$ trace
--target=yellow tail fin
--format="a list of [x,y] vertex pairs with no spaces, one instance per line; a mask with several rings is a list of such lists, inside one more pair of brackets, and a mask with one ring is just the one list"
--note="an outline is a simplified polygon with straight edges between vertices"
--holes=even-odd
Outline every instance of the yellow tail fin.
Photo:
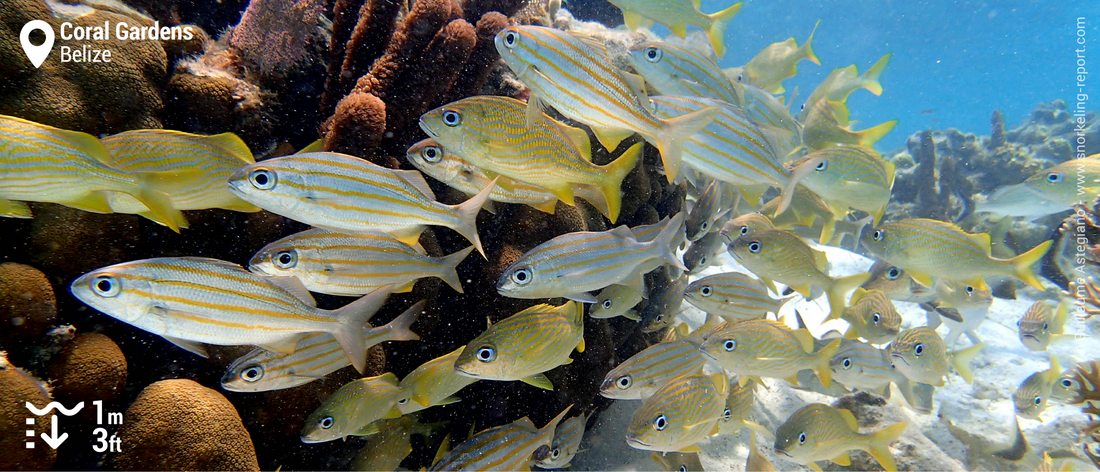
[[973,382],[973,373],[969,366],[970,363],[985,346],[981,342],[962,350],[952,353],[952,365],[962,378],[969,384]]
[[892,54],[887,53],[874,63],[869,69],[865,71],[862,77],[862,87],[874,95],[878,96],[882,94],[883,89],[879,79],[887,64]]
[[739,11],[743,5],[743,2],[739,2],[727,8],[707,16],[711,20],[711,24],[707,31],[709,41],[717,56],[722,57],[725,52],[724,36],[726,28],[729,22]]
[[815,370],[821,382],[824,387],[829,387],[832,381],[831,377],[832,371],[830,365],[830,361],[839,349],[843,339],[835,339],[827,345],[819,350],[815,355],[817,359],[818,364]]
[[600,184],[600,189],[607,206],[607,216],[612,223],[616,222],[621,208],[622,192],[621,188],[622,182],[629,173],[634,169],[642,154],[644,147],[643,143],[639,142],[630,147],[618,159],[603,167],[606,173]]
[[883,468],[887,472],[897,472],[897,467],[890,449],[890,444],[897,440],[904,432],[908,425],[905,421],[894,424],[874,433],[870,434],[870,442],[868,445],[867,451]]
[[1040,290],[1044,290],[1042,284],[1032,269],[1032,267],[1042,259],[1052,244],[1054,240],[1047,240],[1031,249],[1009,260],[1013,266],[1016,277],[1030,286]]
[[860,286],[870,278],[872,274],[864,272],[834,279],[826,291],[830,308],[830,317],[835,313],[842,314],[847,305],[847,294]]
[[887,134],[894,129],[897,123],[897,120],[891,120],[870,128],[864,129],[854,133],[859,136],[859,145],[870,146],[883,138]]

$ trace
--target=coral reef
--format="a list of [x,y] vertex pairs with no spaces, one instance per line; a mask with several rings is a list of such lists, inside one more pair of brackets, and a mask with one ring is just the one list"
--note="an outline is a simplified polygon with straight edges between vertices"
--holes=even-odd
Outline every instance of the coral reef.
[[[26,448],[25,444],[28,427],[24,420],[28,415],[23,403],[28,402],[38,407],[43,407],[51,401],[50,394],[41,382],[29,374],[9,363],[4,353],[0,351],[0,447],[4,452],[0,456],[0,470],[44,470],[52,468],[56,460],[57,450],[47,447]],[[49,432],[51,419],[50,414],[35,418],[33,429],[35,436]]]
[[61,353],[52,360],[49,367],[49,373],[54,394],[59,400],[76,402],[91,399],[109,401],[116,399],[121,393],[127,377],[127,364],[125,356],[117,344],[107,336],[99,333],[87,333],[79,335],[65,346]]
[[229,49],[237,55],[245,67],[262,77],[282,76],[311,56],[307,45],[318,38],[317,28],[324,5],[318,0],[252,0],[244,12],[238,25],[231,30],[226,39]]
[[123,443],[142,446],[126,448],[111,458],[112,467],[122,470],[259,470],[253,443],[234,407],[219,393],[190,380],[182,379],[171,379],[157,382],[147,386],[126,411],[123,424],[118,433]]
[[12,349],[16,341],[36,338],[40,336],[55,323],[57,316],[57,303],[52,285],[45,275],[39,270],[27,265],[16,263],[2,263],[0,267],[0,327],[0,346]]

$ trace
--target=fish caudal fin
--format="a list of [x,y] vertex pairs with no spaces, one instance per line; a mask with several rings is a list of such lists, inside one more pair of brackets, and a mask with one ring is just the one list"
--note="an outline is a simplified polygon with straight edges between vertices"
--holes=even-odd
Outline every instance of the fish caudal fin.
[[494,178],[484,189],[477,194],[466,201],[454,207],[458,213],[460,218],[460,223],[452,228],[472,243],[477,250],[482,256],[487,258],[480,240],[477,229],[476,221],[478,214],[489,198],[491,191],[495,188],[498,178]]
[[878,60],[863,74],[862,81],[862,87],[869,92],[877,96],[881,95],[883,89],[879,79],[887,64],[892,54],[887,53]]
[[859,144],[865,146],[871,146],[883,138],[887,134],[894,129],[897,123],[897,120],[891,120],[869,128],[854,132],[859,138]]
[[657,244],[661,251],[661,257],[666,264],[685,272],[688,270],[676,253],[679,243],[683,238],[685,212],[681,211],[671,218],[665,225],[652,244]]
[[821,64],[820,60],[812,48],[812,43],[817,29],[821,22],[820,18],[815,24],[810,34],[801,47],[802,51],[802,56],[807,60],[816,65],[820,65]]
[[470,252],[474,250],[474,246],[470,246],[442,258],[441,265],[442,273],[438,276],[454,290],[459,293],[464,293],[460,278],[457,272],[457,266],[468,256]]
[[814,369],[824,387],[830,387],[832,380],[831,376],[832,372],[830,365],[830,361],[839,349],[843,339],[836,339],[831,342],[822,348],[816,353],[817,365]]
[[666,177],[669,182],[675,182],[677,177],[682,159],[682,143],[707,126],[714,120],[719,110],[713,106],[664,120],[662,129],[658,131],[659,135],[646,137],[659,149]]
[[1042,283],[1035,274],[1032,267],[1040,261],[1049,249],[1053,242],[1052,240],[1047,240],[1031,249],[1009,260],[1012,265],[1016,277],[1030,286],[1039,290],[1043,290]]
[[412,341],[419,340],[420,336],[411,330],[411,325],[416,321],[426,305],[426,301],[421,300],[406,310],[401,314],[386,325],[387,332],[386,340],[391,341]]
[[871,273],[858,273],[858,274],[837,278],[832,281],[826,292],[830,309],[830,318],[835,312],[839,317],[847,306],[847,293],[859,287],[871,277]]
[[607,216],[612,223],[616,222],[621,208],[622,194],[621,186],[623,179],[635,168],[645,146],[639,142],[630,147],[617,159],[604,167],[606,173],[600,183],[600,189],[607,206]]
[[724,37],[726,28],[729,22],[739,11],[743,5],[743,2],[739,2],[727,8],[709,15],[708,16],[711,21],[710,26],[707,31],[707,36],[709,41],[717,56],[720,57],[724,55],[725,51]]
[[952,353],[952,365],[962,378],[969,384],[973,382],[973,373],[969,366],[970,363],[984,347],[984,344],[979,343],[959,351]]
[[354,367],[361,373],[365,372],[367,348],[363,334],[364,327],[370,319],[383,305],[393,290],[393,286],[384,286],[333,312],[333,318],[339,323],[331,333],[345,352]]
[[890,449],[890,444],[897,440],[904,432],[909,424],[903,421],[889,426],[881,430],[869,435],[869,443],[866,451],[881,465],[886,472],[897,472],[897,467]]

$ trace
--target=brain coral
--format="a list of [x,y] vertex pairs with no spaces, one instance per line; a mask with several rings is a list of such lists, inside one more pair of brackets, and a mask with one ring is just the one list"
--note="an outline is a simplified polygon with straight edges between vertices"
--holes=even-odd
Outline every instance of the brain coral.
[[44,333],[55,321],[57,313],[55,294],[50,282],[44,274],[33,267],[17,263],[2,263],[0,267],[0,345],[9,345],[19,339],[36,338]]
[[87,333],[78,336],[64,347],[61,353],[52,360],[49,367],[51,382],[55,396],[63,401],[102,400],[108,401],[116,398],[124,386],[127,375],[127,362],[123,353],[116,343],[105,335],[98,333]]
[[[42,470],[51,468],[56,460],[56,451],[37,441],[34,448],[26,448],[25,442],[27,426],[24,421],[29,414],[23,405],[29,401],[37,407],[43,407],[51,401],[50,395],[40,382],[32,376],[8,363],[5,354],[0,351],[0,452],[0,470]],[[33,429],[37,437],[49,431],[50,419],[47,415],[37,419]]]

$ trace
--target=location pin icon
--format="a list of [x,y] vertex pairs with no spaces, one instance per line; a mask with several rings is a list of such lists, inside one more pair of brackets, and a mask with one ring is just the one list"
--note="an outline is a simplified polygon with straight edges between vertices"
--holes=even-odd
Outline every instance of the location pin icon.
[[[26,23],[22,29],[20,35],[20,42],[24,51],[28,58],[35,67],[39,68],[49,55],[51,51],[55,38],[55,34],[52,28],[47,22],[40,20],[33,20]],[[34,30],[39,30],[44,34],[45,38],[44,42],[39,45],[32,44],[30,40],[30,35]]]

